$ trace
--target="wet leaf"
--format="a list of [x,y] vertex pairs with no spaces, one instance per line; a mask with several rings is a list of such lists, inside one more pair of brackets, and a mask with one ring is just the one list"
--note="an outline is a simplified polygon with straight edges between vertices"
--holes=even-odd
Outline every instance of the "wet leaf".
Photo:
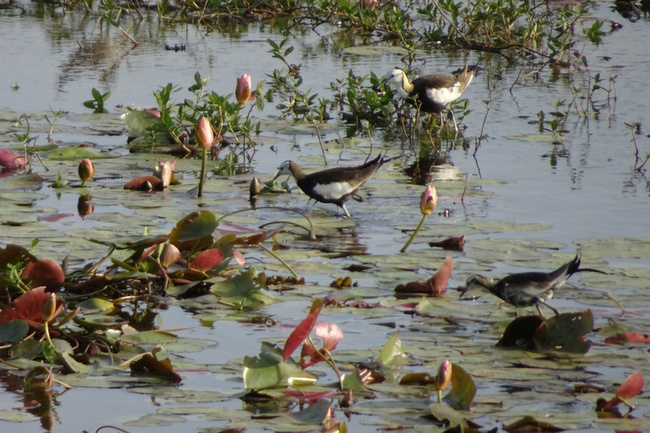
[[120,338],[120,340],[131,343],[136,344],[153,344],[155,345],[173,342],[179,338],[177,336],[171,333],[162,331],[142,331],[140,332],[135,332],[127,334],[123,334]]
[[451,386],[451,391],[442,399],[453,408],[460,410],[469,410],[473,401],[476,391],[476,386],[471,376],[461,367],[458,364],[452,363]]
[[445,293],[448,280],[451,275],[453,268],[453,259],[447,256],[440,270],[424,283],[416,282],[411,282],[398,285],[395,289],[396,292],[403,295],[414,294],[424,294],[428,296],[439,297]]

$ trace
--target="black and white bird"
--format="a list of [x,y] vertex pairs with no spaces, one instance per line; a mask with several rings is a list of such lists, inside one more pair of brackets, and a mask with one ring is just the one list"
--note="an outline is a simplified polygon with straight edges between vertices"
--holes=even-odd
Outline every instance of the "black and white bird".
[[387,82],[394,85],[399,96],[417,107],[420,111],[430,113],[449,113],[453,121],[455,130],[458,131],[457,123],[453,112],[450,108],[450,104],[458,99],[473,79],[478,69],[476,66],[469,66],[465,64],[464,68],[456,70],[450,76],[440,75],[426,75],[416,78],[411,82],[402,69],[396,68],[381,82]]
[[388,158],[381,155],[364,164],[353,167],[336,167],[309,174],[305,174],[298,164],[292,161],[285,161],[280,165],[275,174],[273,180],[283,175],[293,176],[299,188],[307,195],[317,201],[324,203],[334,203],[344,211],[347,217],[351,217],[345,206],[346,201],[353,199],[363,201],[357,193],[358,189],[385,163],[396,158]]
[[501,279],[494,279],[479,275],[473,275],[467,279],[465,289],[461,292],[460,298],[469,290],[476,287],[484,289],[508,303],[516,307],[524,307],[535,306],[541,316],[540,304],[550,308],[557,316],[559,311],[545,302],[553,296],[555,290],[563,286],[570,276],[578,272],[596,272],[606,274],[606,272],[594,269],[580,268],[581,256],[579,252],[575,257],[552,272],[528,272],[511,274]]

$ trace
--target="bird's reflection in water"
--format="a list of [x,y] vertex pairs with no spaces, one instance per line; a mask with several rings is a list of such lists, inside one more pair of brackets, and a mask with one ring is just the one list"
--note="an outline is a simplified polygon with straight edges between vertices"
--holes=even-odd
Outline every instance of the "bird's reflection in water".
[[464,178],[457,167],[450,163],[448,152],[439,152],[432,149],[427,152],[421,152],[413,162],[405,168],[405,173],[412,179],[412,183],[418,185],[426,185],[432,182],[439,181],[463,180]]

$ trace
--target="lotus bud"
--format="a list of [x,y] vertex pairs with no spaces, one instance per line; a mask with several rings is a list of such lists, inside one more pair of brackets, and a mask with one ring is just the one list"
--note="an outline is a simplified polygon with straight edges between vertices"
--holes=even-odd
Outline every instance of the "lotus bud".
[[434,385],[437,390],[441,391],[445,389],[449,383],[451,379],[452,373],[452,367],[451,363],[446,359],[440,366],[437,374],[434,380]]
[[44,323],[49,323],[54,317],[56,309],[56,297],[54,293],[50,293],[50,295],[47,299],[43,305],[42,310],[42,319]]
[[165,243],[160,254],[160,263],[165,269],[177,262],[181,257],[179,249],[175,246],[169,243]]
[[82,182],[82,186],[84,186],[86,182],[92,178],[95,172],[95,168],[90,159],[86,158],[86,159],[82,160],[78,168],[78,173],[80,178]]
[[248,102],[254,100],[255,96],[252,92],[252,87],[251,78],[247,73],[238,78],[237,83],[235,94],[236,98],[239,103],[244,104]]
[[214,141],[215,136],[214,131],[210,122],[208,118],[202,117],[199,121],[196,126],[196,138],[198,147],[204,150],[209,149],[212,145]]
[[422,214],[427,216],[431,214],[435,208],[437,203],[437,193],[435,187],[428,185],[424,192],[422,194],[420,204],[420,209]]
[[260,193],[261,189],[260,190],[260,185],[258,180],[255,176],[251,181],[250,185],[249,186],[249,198],[252,198]]

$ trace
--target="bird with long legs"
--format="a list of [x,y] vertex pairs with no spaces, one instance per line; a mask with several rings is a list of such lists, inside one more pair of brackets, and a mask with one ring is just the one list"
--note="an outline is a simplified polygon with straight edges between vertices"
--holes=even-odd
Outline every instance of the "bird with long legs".
[[418,77],[411,81],[402,69],[396,68],[382,80],[382,84],[387,83],[394,85],[399,96],[417,108],[421,112],[441,114],[445,112],[451,117],[457,134],[458,128],[456,119],[450,104],[460,98],[463,92],[469,85],[476,74],[478,67],[465,64],[464,68],[455,71],[450,75],[426,75]]
[[460,295],[461,299],[465,293],[474,288],[480,288],[488,291],[512,306],[519,307],[526,307],[535,306],[542,317],[541,305],[546,306],[559,316],[559,311],[545,302],[553,296],[555,290],[563,286],[569,277],[578,272],[594,272],[606,274],[606,272],[600,270],[587,268],[580,268],[581,258],[580,251],[574,258],[553,271],[547,273],[541,272],[534,272],[514,273],[500,279],[494,279],[479,275],[470,276],[466,282],[466,286]]
[[305,174],[299,165],[292,161],[285,161],[280,165],[275,174],[273,180],[283,175],[294,177],[299,188],[308,196],[318,202],[335,204],[343,210],[346,216],[351,217],[345,206],[346,202],[351,199],[359,201],[364,200],[356,193],[359,189],[383,164],[396,158],[387,158],[380,154],[376,158],[361,165],[352,167],[336,167],[309,174]]

